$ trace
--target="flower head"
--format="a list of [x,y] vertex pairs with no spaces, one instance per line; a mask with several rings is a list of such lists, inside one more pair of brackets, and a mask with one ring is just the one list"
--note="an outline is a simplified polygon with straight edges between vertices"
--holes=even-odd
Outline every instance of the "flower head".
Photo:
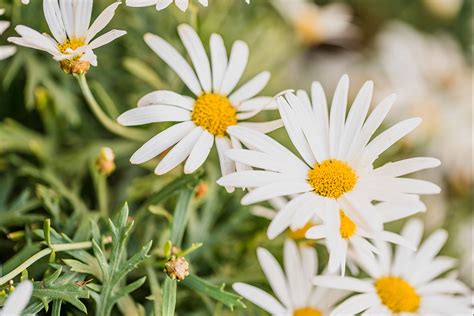
[[[457,261],[448,257],[435,257],[446,241],[447,233],[443,230],[438,230],[421,243],[417,252],[398,246],[393,257],[391,248],[387,243],[381,242],[379,246],[380,252],[374,257],[360,257],[357,261],[359,265],[369,276],[370,280],[363,280],[350,277],[326,276],[316,276],[313,281],[315,285],[331,288],[349,290],[360,293],[353,296],[343,302],[333,311],[334,315],[358,314],[365,311],[369,314],[384,316],[382,315],[471,315],[470,289],[452,276],[437,279],[438,276],[452,268]],[[421,221],[414,219],[406,224],[401,234],[405,239],[413,241],[417,247],[423,234],[423,227]]]
[[267,250],[260,248],[257,251],[258,260],[263,271],[277,299],[276,299],[266,292],[255,287],[244,283],[233,283],[233,289],[247,299],[273,315],[298,316],[317,316],[328,315],[337,302],[345,296],[348,292],[339,290],[333,291],[327,291],[311,284],[311,278],[317,274],[318,268],[316,251],[312,248],[304,246],[298,246],[292,240],[286,239],[284,247],[284,271],[279,265],[277,261]]
[[341,222],[340,209],[358,227],[370,233],[382,232],[382,219],[373,202],[386,202],[395,209],[404,209],[406,217],[413,210],[420,211],[424,209],[418,194],[439,194],[440,188],[435,184],[425,181],[400,177],[419,170],[436,167],[441,163],[435,158],[414,158],[386,164],[374,170],[374,161],[388,148],[420,124],[422,119],[416,118],[408,119],[394,125],[370,140],[374,133],[381,124],[395,100],[394,96],[390,96],[382,101],[365,120],[371,100],[373,84],[369,81],[363,86],[356,98],[346,119],[347,94],[349,81],[347,76],[343,76],[338,84],[329,113],[324,93],[319,83],[313,83],[311,94],[312,101],[306,92],[299,90],[297,94],[289,93],[277,99],[282,119],[291,141],[303,158],[301,159],[268,136],[240,126],[230,126],[227,133],[243,142],[250,150],[236,149],[227,151],[227,156],[236,162],[262,169],[234,173],[217,180],[220,185],[251,188],[242,200],[242,204],[252,204],[280,196],[292,196],[290,202],[280,209],[270,225],[267,232],[269,238],[273,239],[291,225],[295,228],[303,227],[316,213],[326,223],[338,228]]
[[43,7],[45,18],[52,34],[52,37],[46,34],[42,34],[26,26],[18,25],[15,29],[21,37],[11,37],[7,40],[15,44],[48,52],[60,63],[61,67],[66,73],[75,74],[84,74],[89,70],[90,65],[97,66],[97,56],[94,54],[93,50],[109,43],[117,38],[127,33],[121,30],[112,30],[94,39],[94,38],[111,20],[120,2],[116,2],[107,7],[98,17],[91,26],[90,23],[93,5],[93,0],[43,0]]
[[2,309],[0,309],[0,315],[9,316],[20,316],[30,300],[33,290],[33,284],[29,281],[23,281],[14,289],[8,297],[4,304]]
[[159,175],[166,173],[185,160],[184,173],[191,173],[198,169],[206,160],[214,143],[216,144],[223,176],[237,170],[248,170],[246,166],[232,162],[224,153],[229,148],[243,148],[236,138],[229,136],[228,129],[234,126],[245,126],[253,130],[268,132],[281,126],[281,120],[259,123],[241,122],[256,115],[262,110],[271,108],[274,104],[272,97],[256,97],[265,87],[270,77],[268,72],[262,72],[246,83],[235,89],[247,65],[249,50],[247,44],[238,40],[233,44],[229,59],[222,37],[212,33],[210,40],[210,61],[198,35],[190,25],[183,24],[178,27],[178,33],[189,55],[195,70],[195,72],[187,62],[173,47],[161,38],[152,34],[145,34],[145,41],[156,54],[160,57],[178,74],[194,96],[190,97],[171,91],[161,90],[149,93],[139,100],[138,107],[122,114],[118,119],[119,123],[126,126],[146,124],[156,122],[179,122],[151,139],[133,154],[130,160],[135,164],[143,163],[159,155],[170,147],[174,146],[157,165],[155,173]]
[[171,279],[181,281],[185,279],[189,274],[189,264],[184,257],[180,257],[172,256],[165,265],[165,271]]

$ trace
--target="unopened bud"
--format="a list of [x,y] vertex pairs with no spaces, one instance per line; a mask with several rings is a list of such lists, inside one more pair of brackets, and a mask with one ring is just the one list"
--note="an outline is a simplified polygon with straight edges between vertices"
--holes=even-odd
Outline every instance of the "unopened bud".
[[96,160],[96,166],[101,174],[108,176],[109,175],[114,171],[116,167],[115,162],[115,155],[112,149],[108,147],[102,147]]
[[61,61],[60,60],[60,65],[64,72],[68,74],[70,74],[81,75],[87,73],[90,68],[90,63],[87,61],[78,60],[72,59],[66,59]]
[[165,271],[167,274],[171,279],[181,281],[185,279],[189,274],[189,264],[184,257],[180,257],[172,256],[165,265]]
[[207,193],[209,189],[209,187],[207,183],[205,182],[201,182],[196,188],[195,193],[195,197],[198,199],[203,198]]

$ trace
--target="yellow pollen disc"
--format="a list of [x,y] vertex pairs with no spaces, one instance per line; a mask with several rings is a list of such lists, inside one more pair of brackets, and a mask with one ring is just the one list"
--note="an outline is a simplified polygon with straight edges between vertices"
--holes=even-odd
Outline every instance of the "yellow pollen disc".
[[308,173],[308,181],[319,195],[331,198],[338,198],[343,194],[352,190],[357,182],[357,175],[353,169],[349,165],[342,161],[334,159],[329,159],[324,161],[320,164],[316,163],[314,167]]
[[316,225],[314,223],[308,222],[305,226],[296,230],[293,230],[289,229],[287,234],[289,238],[290,238],[296,241],[300,240],[305,239],[305,235],[308,230],[312,227]]
[[348,217],[345,214],[342,209],[340,211],[339,209],[340,217],[340,234],[342,238],[347,239],[351,237],[356,231],[356,226],[352,220]]
[[310,307],[306,307],[297,309],[293,312],[293,316],[322,316],[322,313],[318,310],[314,308]]
[[80,47],[85,45],[85,39],[84,37],[74,38],[74,37],[67,40],[63,43],[58,45],[59,50],[63,53],[66,53],[67,50],[70,49],[74,50]]
[[228,127],[237,124],[236,110],[227,97],[218,94],[210,93],[204,93],[196,99],[192,113],[192,119],[196,125],[200,126],[207,130],[210,133],[216,136],[224,136]]
[[420,304],[420,298],[415,289],[411,285],[401,278],[396,276],[385,276],[387,277],[382,277],[375,281],[375,285],[376,291],[382,302],[386,306],[394,313],[411,312],[417,312]]

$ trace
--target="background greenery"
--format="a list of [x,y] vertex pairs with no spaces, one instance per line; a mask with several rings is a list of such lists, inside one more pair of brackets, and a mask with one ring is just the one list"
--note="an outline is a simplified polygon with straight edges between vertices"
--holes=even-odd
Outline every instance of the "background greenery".
[[[51,244],[94,240],[97,247],[90,246],[81,252],[57,252],[53,259],[49,254],[28,268],[28,277],[42,282],[36,285],[36,289],[58,289],[55,293],[36,291],[34,309],[39,310],[45,307],[38,299],[49,305],[49,313],[79,314],[86,308],[90,315],[102,307],[94,302],[112,302],[112,296],[104,299],[104,289],[136,284],[113,309],[128,315],[157,312],[161,305],[161,292],[170,290],[163,271],[167,239],[177,238],[179,228],[170,226],[171,216],[177,218],[179,209],[189,207],[189,222],[182,245],[183,250],[198,242],[204,244],[187,256],[193,276],[198,276],[215,285],[226,284],[225,290],[232,292],[229,285],[238,280],[266,287],[265,279],[258,265],[255,252],[258,246],[266,247],[280,259],[283,237],[269,243],[264,233],[269,221],[251,215],[249,208],[240,205],[241,191],[231,194],[214,184],[220,173],[215,151],[203,169],[191,176],[183,176],[180,167],[164,176],[154,176],[153,170],[157,160],[139,166],[131,165],[127,159],[142,143],[117,137],[105,129],[89,110],[74,77],[66,75],[48,54],[20,47],[17,55],[0,63],[0,247],[1,275],[5,275],[33,254]],[[128,35],[98,50],[99,66],[91,69],[87,76],[94,93],[109,116],[113,117],[134,106],[141,96],[156,89],[169,89],[180,92],[187,92],[180,80],[142,41],[143,33],[151,32],[162,36],[183,51],[176,33],[177,25],[184,22],[198,26],[200,36],[206,43],[212,31],[222,34],[228,48],[235,39],[242,39],[250,45],[250,62],[245,75],[246,79],[265,69],[272,71],[272,80],[264,92],[269,96],[287,88],[308,88],[310,82],[340,75],[316,72],[310,67],[294,67],[294,61],[325,64],[325,60],[316,59],[320,53],[341,56],[347,53],[370,54],[373,40],[388,21],[401,20],[429,33],[443,31],[452,35],[462,46],[469,65],[472,61],[472,1],[465,1],[459,15],[450,19],[438,18],[427,10],[422,1],[404,0],[347,0],[354,13],[354,22],[360,30],[361,38],[344,48],[328,45],[306,46],[299,42],[292,29],[266,0],[252,0],[250,7],[242,1],[211,0],[208,8],[196,7],[198,11],[179,12],[174,6],[158,13],[153,7],[137,9],[121,5],[109,28],[126,29]],[[472,180],[460,190],[446,179],[446,205],[448,214],[442,224],[451,234],[449,245],[442,251],[463,260],[473,256],[462,249],[472,249],[472,233],[460,239],[454,238],[464,222],[472,223]],[[187,282],[178,283],[176,312],[181,315],[225,315],[231,313],[224,303],[240,304],[236,297],[226,294],[219,302]],[[0,6],[7,9],[4,19],[10,19],[13,25],[25,24],[41,31],[48,31],[42,14],[41,1],[35,0],[27,7],[16,1],[0,0]],[[125,277],[117,281],[107,280],[97,262],[112,260],[115,253],[122,265],[125,258],[135,258],[138,268],[125,271]],[[116,170],[109,176],[100,175],[95,164],[100,147],[112,147],[116,156]],[[407,149],[398,146],[383,159],[390,160],[422,152],[423,148]],[[262,311],[247,302],[247,310],[237,308],[235,314],[261,315]],[[165,128],[164,124],[153,124],[144,128],[147,138]],[[95,0],[94,17],[112,1]],[[288,144],[285,132],[279,129],[273,136]],[[5,45],[6,37],[15,34],[12,26],[0,41]],[[326,257],[325,249],[317,244],[318,256]],[[127,201],[130,213],[119,212]],[[391,224],[390,228],[398,230],[403,221]],[[43,226],[46,219],[50,219],[52,231]],[[208,287],[215,296],[221,293],[218,288]],[[278,113],[267,113],[267,118],[276,118]],[[196,185],[206,193],[196,195]],[[112,228],[108,222],[109,216],[116,222]],[[119,236],[110,244],[110,234]],[[332,1],[315,1],[322,6]],[[463,278],[472,286],[470,275]],[[122,273],[111,268],[111,275]],[[326,94],[331,95],[335,81]]]

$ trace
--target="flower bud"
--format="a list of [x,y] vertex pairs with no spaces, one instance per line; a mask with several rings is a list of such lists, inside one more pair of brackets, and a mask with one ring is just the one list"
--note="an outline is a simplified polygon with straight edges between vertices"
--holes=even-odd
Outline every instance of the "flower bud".
[[172,256],[165,265],[165,271],[167,274],[171,279],[181,281],[185,279],[189,274],[189,264],[184,257],[180,257]]
[[96,166],[101,174],[107,176],[111,174],[115,169],[116,168],[115,161],[115,155],[112,149],[108,147],[102,147],[96,160]]

